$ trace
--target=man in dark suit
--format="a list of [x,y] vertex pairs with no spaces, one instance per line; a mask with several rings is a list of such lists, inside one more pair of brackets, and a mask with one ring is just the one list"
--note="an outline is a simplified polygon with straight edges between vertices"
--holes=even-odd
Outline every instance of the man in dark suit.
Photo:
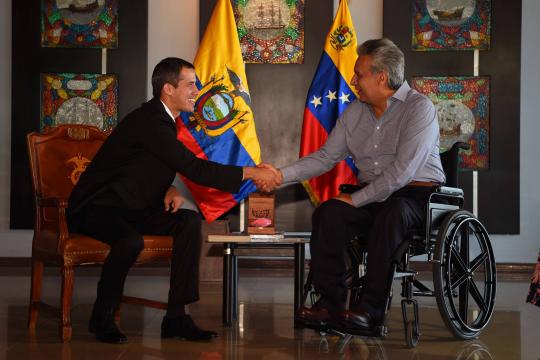
[[157,65],[152,73],[153,98],[129,114],[117,125],[80,178],[69,199],[68,220],[70,229],[93,237],[110,245],[110,252],[103,266],[89,328],[100,342],[123,343],[127,341],[114,322],[113,314],[120,301],[127,272],[136,260],[144,245],[142,234],[172,235],[174,239],[167,313],[162,322],[161,337],[180,337],[189,340],[208,340],[217,335],[214,331],[201,330],[185,312],[185,305],[198,301],[198,267],[201,239],[201,219],[198,213],[185,209],[179,209],[182,200],[175,188],[170,185],[178,172],[196,183],[232,193],[238,192],[243,180],[252,179],[261,187],[269,186],[275,181],[274,176],[268,169],[225,165],[199,159],[177,140],[175,118],[181,111],[192,112],[198,92],[193,64],[178,58],[166,58]]

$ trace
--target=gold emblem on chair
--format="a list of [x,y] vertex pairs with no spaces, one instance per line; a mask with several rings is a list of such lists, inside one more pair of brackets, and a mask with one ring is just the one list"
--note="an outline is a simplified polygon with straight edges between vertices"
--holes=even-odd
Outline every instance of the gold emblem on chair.
[[90,137],[90,133],[88,129],[76,127],[71,127],[67,129],[67,133],[68,137],[74,140],[88,140]]
[[86,168],[91,161],[87,158],[83,157],[81,153],[79,153],[74,157],[73,157],[66,161],[66,165],[72,164],[73,168],[73,169],[69,177],[73,184],[73,185],[77,184],[81,174],[86,170]]

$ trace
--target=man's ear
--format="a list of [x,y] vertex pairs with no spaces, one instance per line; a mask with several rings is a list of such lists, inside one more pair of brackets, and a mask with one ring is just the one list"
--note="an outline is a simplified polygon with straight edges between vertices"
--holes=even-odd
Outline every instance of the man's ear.
[[387,83],[388,77],[387,73],[384,71],[380,71],[378,75],[378,81],[379,85],[382,85]]
[[167,95],[171,95],[172,93],[172,88],[171,90],[172,85],[168,83],[165,83],[163,86],[163,93]]

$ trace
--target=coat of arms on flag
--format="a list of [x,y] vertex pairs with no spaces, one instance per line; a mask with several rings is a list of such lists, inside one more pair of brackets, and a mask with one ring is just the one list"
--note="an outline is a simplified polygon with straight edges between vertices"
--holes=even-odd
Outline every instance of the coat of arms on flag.
[[198,131],[202,129],[208,136],[218,136],[239,123],[250,121],[251,113],[251,101],[249,93],[244,86],[241,79],[233,70],[226,68],[226,75],[216,76],[212,76],[207,83],[202,85],[193,115],[189,117],[190,121],[190,127],[196,126]]

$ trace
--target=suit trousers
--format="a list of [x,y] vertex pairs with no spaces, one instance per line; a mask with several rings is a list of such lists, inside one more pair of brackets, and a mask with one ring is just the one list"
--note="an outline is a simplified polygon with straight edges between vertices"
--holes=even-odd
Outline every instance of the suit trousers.
[[98,285],[97,292],[96,307],[117,307],[121,301],[125,279],[130,268],[135,262],[144,245],[143,234],[154,235],[169,235],[173,237],[173,245],[170,274],[170,287],[168,295],[168,311],[177,312],[183,312],[184,305],[197,301],[199,297],[199,260],[201,248],[201,217],[197,212],[185,209],[180,209],[175,213],[165,212],[162,206],[143,210],[131,210],[99,205],[88,205],[76,216],[77,231],[95,238],[110,245],[110,252],[104,263]]
[[320,304],[336,315],[345,310],[347,291],[345,281],[346,265],[345,254],[347,246],[353,237],[359,234],[365,234],[367,238],[367,251],[368,255],[365,284],[360,301],[355,310],[366,311],[377,321],[383,320],[388,280],[390,275],[392,254],[405,238],[409,229],[423,227],[425,220],[425,204],[432,189],[425,187],[411,187],[407,186],[395,192],[383,202],[373,203],[357,208],[342,201],[334,199],[329,200],[320,205],[315,211],[312,218],[312,235],[310,244],[311,262],[314,288],[322,295]]

